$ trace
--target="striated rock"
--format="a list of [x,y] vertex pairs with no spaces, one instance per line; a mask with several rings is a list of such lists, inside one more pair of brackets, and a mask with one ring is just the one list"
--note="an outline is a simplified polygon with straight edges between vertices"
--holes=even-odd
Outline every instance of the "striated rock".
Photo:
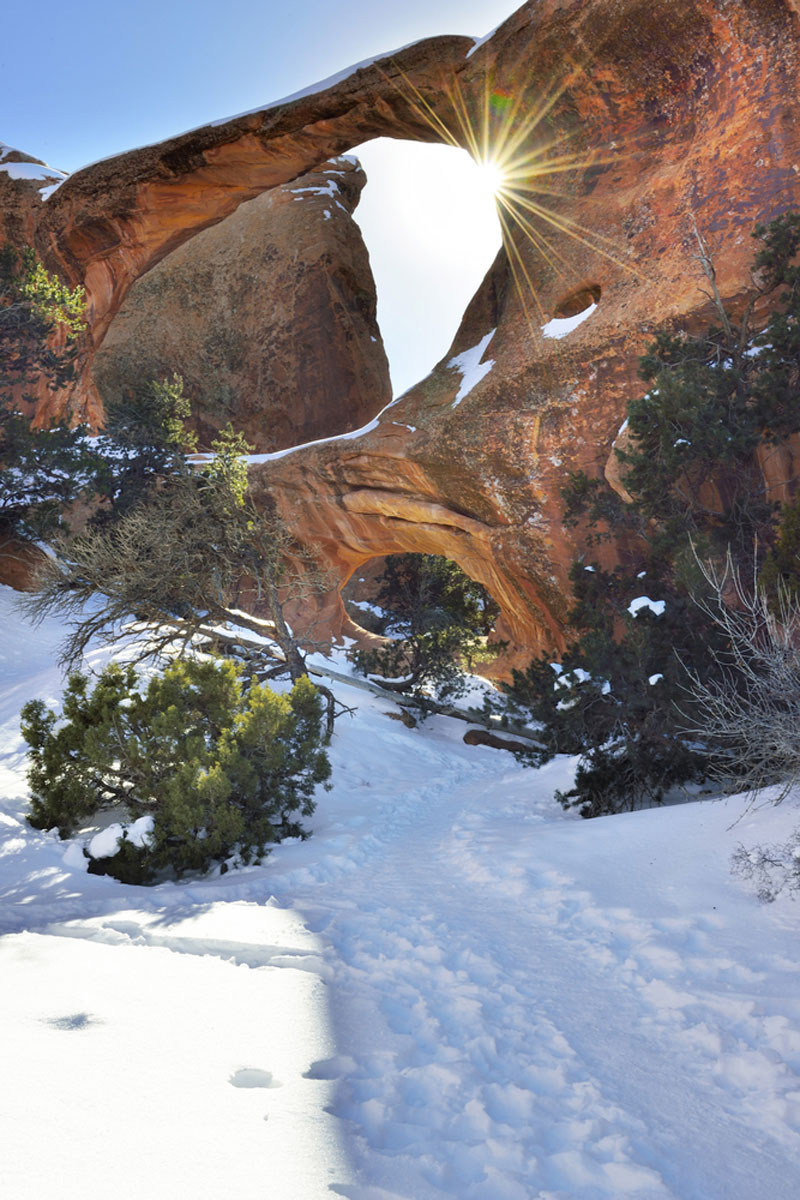
[[352,214],[367,178],[354,159],[340,158],[242,205],[236,212],[176,250],[135,283],[111,325],[94,363],[94,381],[103,403],[121,390],[178,372],[193,403],[194,423],[205,445],[230,420],[261,453],[360,427],[391,399],[388,365],[376,320],[376,296],[366,248]]
[[[485,135],[513,174],[504,193],[505,247],[470,306],[451,350],[432,374],[357,435],[305,448],[253,467],[253,486],[274,493],[300,538],[314,541],[340,582],[372,556],[414,550],[448,555],[489,588],[503,608],[500,630],[521,655],[562,644],[568,600],[567,567],[576,550],[560,521],[560,488],[572,468],[602,475],[628,399],[640,392],[637,359],[655,327],[667,321],[700,326],[709,317],[694,251],[694,221],[715,253],[719,291],[734,308],[749,296],[752,225],[800,203],[798,52],[800,8],[796,0],[531,0],[476,49],[467,38],[432,38],[353,74],[322,91],[91,167],[68,180],[43,207],[34,236],[41,253],[74,282],[84,277],[91,301],[92,337],[86,359],[99,347],[132,282],[192,234],[228,215],[241,203],[376,135],[473,145]],[[542,337],[541,325],[579,310],[589,297],[598,304],[591,316],[560,341]],[[315,614],[331,629],[353,633],[335,589]],[[91,391],[84,374],[84,401],[91,410]]]
[[[552,175],[545,150],[521,200],[537,209],[529,230],[508,215],[505,248],[468,310],[452,348],[431,376],[384,413],[378,425],[358,439],[300,451],[253,470],[260,482],[277,492],[289,522],[317,543],[342,578],[372,555],[415,550],[447,554],[488,587],[504,610],[498,632],[512,642],[512,662],[562,645],[569,598],[567,571],[577,549],[560,523],[560,489],[571,469],[603,474],[629,398],[642,392],[637,359],[657,325],[671,321],[699,328],[710,318],[694,244],[693,220],[713,247],[722,295],[736,309],[751,290],[752,225],[800,202],[798,124],[798,24],[796,8],[785,3],[626,3],[526,4],[475,54],[460,78],[462,91],[479,90],[484,69],[500,95],[517,98],[495,120],[499,137],[508,110],[516,133],[524,132],[524,114],[540,111],[544,92],[555,97],[547,121],[528,130],[521,147],[531,156],[546,142],[556,150]],[[599,301],[593,315],[562,340],[544,339],[539,328],[552,316],[570,316],[583,299]],[[452,361],[483,346],[483,363],[495,363],[461,400],[463,373]],[[353,634],[331,595],[322,606],[322,618]]]

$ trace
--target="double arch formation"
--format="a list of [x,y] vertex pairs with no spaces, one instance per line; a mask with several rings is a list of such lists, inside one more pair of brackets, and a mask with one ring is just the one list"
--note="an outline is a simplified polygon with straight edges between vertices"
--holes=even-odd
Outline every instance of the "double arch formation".
[[[376,136],[458,144],[500,152],[510,173],[502,212],[504,247],[467,310],[450,351],[429,375],[356,435],[324,440],[252,467],[253,488],[273,495],[298,538],[313,543],[338,582],[313,616],[334,633],[351,632],[337,590],[359,565],[378,555],[417,550],[449,556],[489,589],[502,608],[499,629],[517,660],[563,645],[569,601],[567,570],[577,550],[561,523],[560,490],[570,470],[604,471],[628,399],[639,391],[637,358],[655,326],[703,319],[692,237],[695,222],[714,247],[720,291],[734,305],[751,289],[749,235],[754,223],[797,205],[800,175],[797,0],[618,0],[530,1],[480,45],[460,36],[429,39],[357,70],[328,87],[83,169],[27,214],[26,234],[49,267],[87,290],[89,329],[74,397],[91,419],[100,417],[90,365],[131,285],[179,245],[253,198]],[[541,335],[551,317],[567,317],[600,298],[591,317],[562,340]],[[488,368],[465,390],[468,355]]]

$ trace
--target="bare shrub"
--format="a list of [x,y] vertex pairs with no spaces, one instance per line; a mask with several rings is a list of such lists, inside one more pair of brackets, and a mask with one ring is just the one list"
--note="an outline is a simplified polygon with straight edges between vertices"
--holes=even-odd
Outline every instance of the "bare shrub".
[[700,564],[709,589],[709,598],[698,603],[724,637],[725,650],[712,652],[717,670],[703,677],[689,669],[689,692],[700,717],[689,731],[712,746],[708,771],[729,788],[754,793],[767,785],[780,784],[774,803],[779,803],[800,779],[800,602],[780,585],[770,600],[758,586],[747,587],[729,555],[723,570],[708,564]]
[[749,848],[739,845],[732,856],[731,865],[733,873],[753,884],[757,898],[763,903],[772,903],[782,891],[792,894],[800,893],[800,829],[796,829],[784,844],[760,845]]
[[[693,732],[719,748],[710,758],[710,772],[731,790],[747,791],[753,803],[759,790],[768,785],[777,784],[769,799],[778,805],[800,780],[800,600],[778,580],[770,597],[756,584],[747,589],[729,554],[723,571],[703,563],[702,568],[711,596],[700,605],[724,635],[728,649],[713,656],[719,669],[709,681],[691,672],[689,690],[702,718]],[[773,902],[780,893],[800,893],[800,827],[784,843],[737,847],[730,860],[733,874],[751,883],[761,903]]]

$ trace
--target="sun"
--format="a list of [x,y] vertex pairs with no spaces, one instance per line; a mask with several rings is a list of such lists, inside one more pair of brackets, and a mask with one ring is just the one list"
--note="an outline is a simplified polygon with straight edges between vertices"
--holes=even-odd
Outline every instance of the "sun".
[[492,158],[486,158],[476,162],[478,169],[481,187],[486,192],[496,199],[501,193],[506,182],[506,174],[499,162]]
[[583,147],[578,130],[565,121],[563,130],[552,114],[577,78],[585,72],[592,58],[589,53],[582,62],[568,60],[565,75],[540,88],[538,98],[532,99],[525,84],[505,87],[486,74],[481,105],[478,89],[463,93],[457,74],[444,90],[451,111],[440,114],[431,102],[404,74],[396,87],[417,118],[443,143],[467,150],[474,163],[475,190],[498,216],[508,263],[532,335],[536,337],[549,318],[538,295],[530,251],[547,265],[548,275],[564,280],[565,289],[574,273],[568,252],[570,242],[637,276],[639,272],[614,239],[577,220],[560,200],[569,195],[569,180],[601,165],[619,164],[620,156],[616,145]]

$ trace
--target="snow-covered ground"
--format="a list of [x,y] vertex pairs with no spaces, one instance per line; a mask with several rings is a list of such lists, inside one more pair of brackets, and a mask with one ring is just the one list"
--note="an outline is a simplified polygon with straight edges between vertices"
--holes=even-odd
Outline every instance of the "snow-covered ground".
[[744,813],[743,801],[703,802],[587,822],[560,811],[551,794],[569,780],[570,764],[562,759],[537,772],[519,768],[505,752],[462,744],[463,724],[436,717],[414,731],[389,718],[390,702],[341,686],[358,715],[338,721],[333,747],[334,789],[320,795],[311,840],[278,847],[263,866],[199,881],[136,889],[85,873],[79,848],[26,826],[24,764],[16,713],[27,697],[58,697],[54,623],[33,633],[13,610],[6,590],[0,597],[0,1037],[0,1191],[9,1200],[236,1196],[238,1200],[440,1200],[617,1200],[789,1200],[800,1186],[800,905],[784,899],[762,908],[728,871],[735,844],[781,840],[800,818],[788,803]]

